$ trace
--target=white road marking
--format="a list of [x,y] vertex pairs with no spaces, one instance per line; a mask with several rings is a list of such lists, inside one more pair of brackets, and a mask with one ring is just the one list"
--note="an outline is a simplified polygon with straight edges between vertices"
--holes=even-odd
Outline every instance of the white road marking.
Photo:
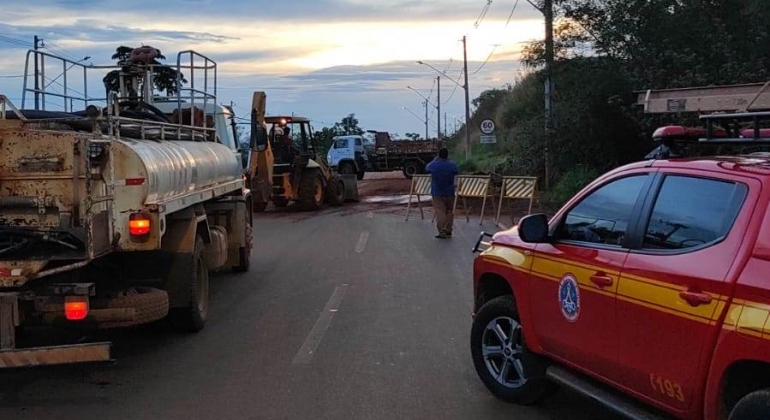
[[364,251],[367,241],[368,241],[369,233],[368,231],[363,231],[360,236],[357,244],[355,248],[355,252],[357,253],[361,253]]
[[336,287],[332,295],[323,310],[314,326],[306,338],[291,364],[295,365],[302,364],[308,364],[311,360],[322,339],[325,332],[328,328],[344,296],[347,285],[342,285]]

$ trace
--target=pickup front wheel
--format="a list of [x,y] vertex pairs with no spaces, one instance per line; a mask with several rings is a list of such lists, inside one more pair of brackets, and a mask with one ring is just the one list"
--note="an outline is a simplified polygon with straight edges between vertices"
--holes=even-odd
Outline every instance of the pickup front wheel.
[[766,420],[770,418],[770,389],[751,393],[739,401],[730,414],[729,420]]
[[494,395],[504,401],[527,405],[535,403],[548,394],[552,385],[545,379],[546,364],[535,355],[529,352],[526,346],[513,296],[503,296],[494,299],[485,304],[474,318],[471,335],[471,351],[475,368],[481,380]]

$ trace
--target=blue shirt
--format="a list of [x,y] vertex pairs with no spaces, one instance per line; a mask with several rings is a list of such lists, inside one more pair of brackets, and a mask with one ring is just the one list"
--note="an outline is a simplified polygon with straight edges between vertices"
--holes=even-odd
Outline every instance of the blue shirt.
[[453,197],[455,193],[455,188],[454,181],[455,177],[458,173],[458,168],[455,163],[447,159],[439,159],[433,161],[426,166],[426,171],[432,175],[431,180],[431,192],[432,196],[441,197]]

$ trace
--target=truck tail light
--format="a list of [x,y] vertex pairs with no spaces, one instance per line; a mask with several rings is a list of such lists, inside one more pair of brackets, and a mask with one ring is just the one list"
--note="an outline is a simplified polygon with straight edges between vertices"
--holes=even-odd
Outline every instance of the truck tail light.
[[151,224],[149,216],[143,213],[135,213],[130,215],[129,220],[129,232],[131,236],[145,236],[149,234]]
[[66,319],[70,321],[76,321],[85,319],[88,316],[89,306],[88,298],[84,296],[67,296],[65,299],[64,310]]

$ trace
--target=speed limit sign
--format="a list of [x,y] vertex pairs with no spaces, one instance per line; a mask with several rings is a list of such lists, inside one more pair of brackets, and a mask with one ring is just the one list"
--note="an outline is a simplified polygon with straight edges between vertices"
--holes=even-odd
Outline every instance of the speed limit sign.
[[489,119],[486,119],[481,122],[480,126],[480,130],[483,134],[487,135],[491,135],[495,130],[496,126],[493,120]]

